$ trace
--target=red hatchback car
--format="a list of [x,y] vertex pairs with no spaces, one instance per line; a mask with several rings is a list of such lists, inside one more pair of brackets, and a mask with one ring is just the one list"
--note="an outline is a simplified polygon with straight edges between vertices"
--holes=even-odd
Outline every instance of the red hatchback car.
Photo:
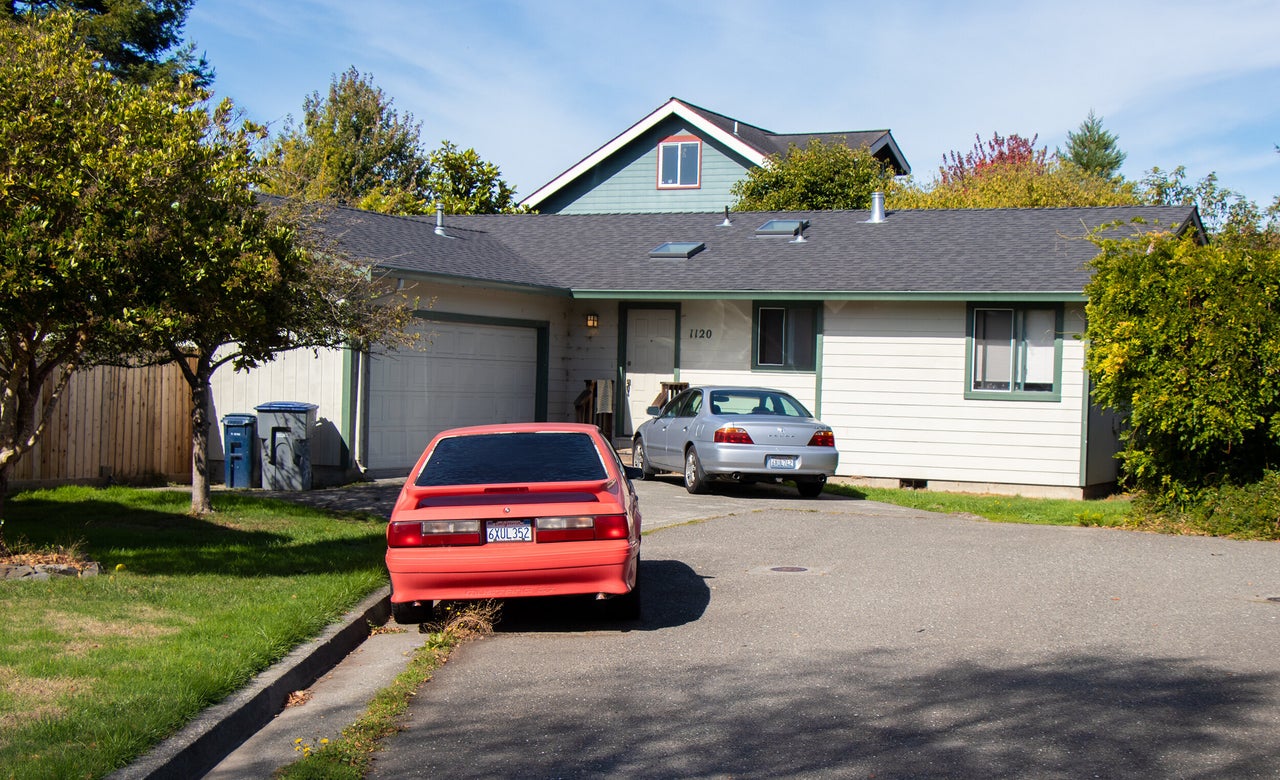
[[415,624],[434,618],[434,601],[594,594],[610,618],[637,619],[641,608],[638,575],[641,516],[628,471],[596,426],[573,424],[523,423],[458,428],[442,432],[432,440],[411,472],[393,508],[387,530],[386,564],[390,575],[392,615],[397,623]]

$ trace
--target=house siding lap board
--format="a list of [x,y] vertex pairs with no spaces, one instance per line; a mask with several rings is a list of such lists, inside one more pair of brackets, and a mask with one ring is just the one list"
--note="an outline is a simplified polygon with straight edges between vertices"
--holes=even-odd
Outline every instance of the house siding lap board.
[[700,187],[693,189],[661,189],[657,187],[658,145],[665,138],[680,135],[696,135],[694,131],[677,119],[662,123],[623,148],[618,154],[542,204],[539,209],[546,213],[576,214],[581,213],[715,212],[733,204],[734,199],[728,190],[743,177],[750,166],[723,146],[702,137],[701,154]]
[[[965,400],[965,304],[849,303],[826,309],[824,343],[823,420],[835,428],[841,453],[839,473],[846,476],[1081,487],[1082,344],[1070,331],[1064,337],[1061,401],[1051,402]],[[1069,309],[1066,320],[1068,332],[1081,321]]]

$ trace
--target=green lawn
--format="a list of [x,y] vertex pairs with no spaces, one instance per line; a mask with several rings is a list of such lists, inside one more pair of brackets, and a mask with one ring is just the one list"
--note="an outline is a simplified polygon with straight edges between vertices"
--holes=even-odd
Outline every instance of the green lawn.
[[929,511],[974,515],[991,521],[1056,525],[1123,526],[1130,507],[1129,498],[1117,497],[1087,501],[1063,499],[1044,499],[1013,496],[983,495],[865,487],[829,483],[826,490],[830,492]]
[[182,492],[70,487],[19,494],[9,500],[4,533],[11,546],[75,545],[104,568],[100,577],[0,583],[0,777],[41,778],[98,777],[127,764],[207,707],[225,697],[385,583],[383,519],[343,516],[278,501],[228,494],[215,494],[216,515],[205,519],[187,517],[190,495]]

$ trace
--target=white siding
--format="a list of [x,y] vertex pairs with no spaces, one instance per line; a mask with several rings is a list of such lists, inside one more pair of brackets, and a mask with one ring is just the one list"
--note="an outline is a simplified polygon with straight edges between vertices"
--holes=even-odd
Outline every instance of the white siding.
[[343,404],[346,377],[344,371],[344,350],[337,349],[314,351],[303,349],[282,353],[276,360],[246,372],[236,372],[228,364],[215,372],[211,382],[212,396],[210,417],[217,422],[216,434],[211,430],[209,460],[223,460],[221,418],[227,414],[237,413],[254,414],[256,405],[276,401],[297,401],[317,404],[317,426],[311,437],[311,463],[320,466],[345,466],[341,459],[348,430],[348,413]]
[[1067,307],[1060,402],[968,400],[964,398],[966,314],[965,303],[904,303],[846,302],[828,305],[825,317],[822,418],[834,427],[841,454],[839,474],[860,477],[1080,487],[1083,374],[1083,345],[1075,336],[1082,324],[1080,306]]

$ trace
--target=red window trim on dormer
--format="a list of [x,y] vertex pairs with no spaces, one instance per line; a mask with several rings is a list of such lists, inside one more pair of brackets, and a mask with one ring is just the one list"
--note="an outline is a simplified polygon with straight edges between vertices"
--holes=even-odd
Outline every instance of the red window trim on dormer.
[[[702,139],[696,136],[688,134],[677,134],[663,139],[658,143],[657,155],[656,185],[658,189],[666,190],[681,189],[699,189],[701,185]],[[669,144],[676,145],[696,142],[697,146],[697,168],[695,174],[695,182],[691,184],[663,184],[663,169],[664,155],[663,146]],[[679,154],[679,147],[677,146],[677,157]]]

